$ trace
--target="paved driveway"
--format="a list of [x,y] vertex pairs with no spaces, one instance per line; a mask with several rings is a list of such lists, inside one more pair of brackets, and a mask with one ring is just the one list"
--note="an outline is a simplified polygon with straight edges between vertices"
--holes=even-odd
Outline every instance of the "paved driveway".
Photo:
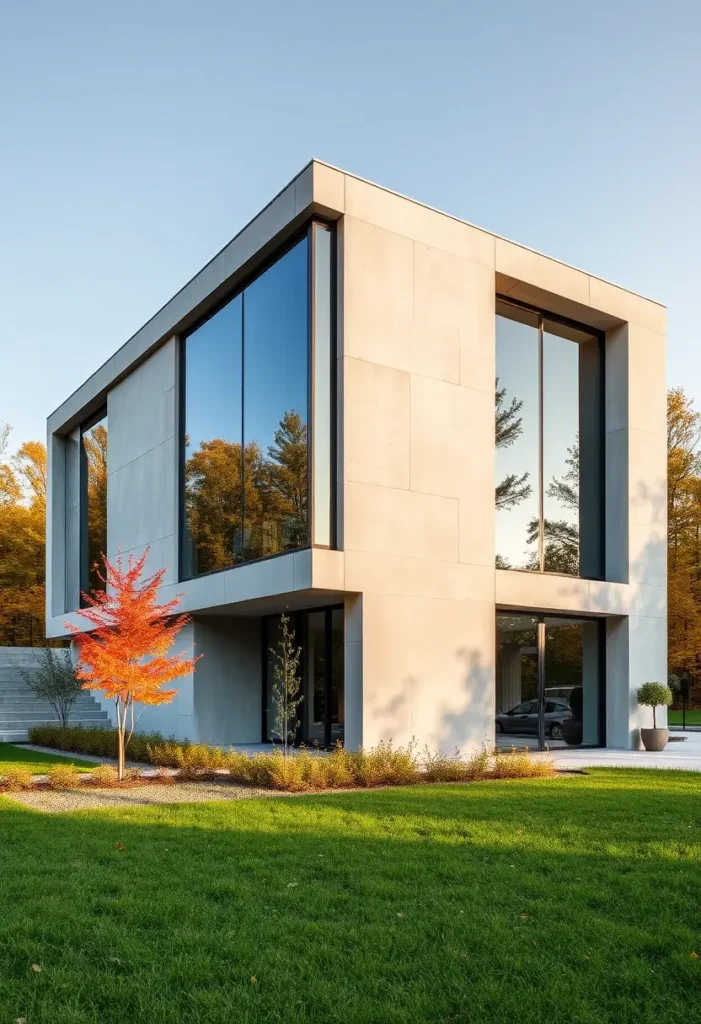
[[664,751],[656,752],[606,749],[602,750],[575,748],[551,750],[551,754],[557,767],[563,768],[598,767],[640,767],[671,768],[701,771],[701,732],[688,732],[684,733],[680,730],[671,730],[670,741]]

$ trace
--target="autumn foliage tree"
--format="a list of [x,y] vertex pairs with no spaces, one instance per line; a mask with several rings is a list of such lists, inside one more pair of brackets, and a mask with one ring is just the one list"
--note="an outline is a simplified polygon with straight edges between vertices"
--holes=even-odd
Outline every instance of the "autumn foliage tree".
[[167,684],[191,672],[197,660],[189,657],[187,653],[169,654],[176,637],[189,620],[185,615],[173,615],[180,602],[177,597],[164,604],[158,605],[158,594],[166,568],[144,578],[148,550],[136,561],[130,555],[125,569],[120,555],[113,564],[103,556],[105,591],[98,589],[84,596],[88,606],[77,612],[95,628],[85,633],[75,624],[65,623],[77,643],[79,667],[77,673],[85,688],[101,690],[106,699],[114,700],[116,709],[118,749],[118,776],[123,779],[126,750],[137,720],[135,710],[138,705],[157,705],[169,703],[178,691],[164,688]]
[[667,414],[668,444],[668,606],[669,667],[678,675],[687,675],[696,681],[695,699],[699,700],[698,683],[701,673],[701,413],[694,408],[693,402],[680,387],[668,392]]
[[45,534],[46,500],[46,448],[41,442],[27,441],[10,457],[8,451],[11,431],[8,425],[0,423],[0,646],[26,645],[44,638]]

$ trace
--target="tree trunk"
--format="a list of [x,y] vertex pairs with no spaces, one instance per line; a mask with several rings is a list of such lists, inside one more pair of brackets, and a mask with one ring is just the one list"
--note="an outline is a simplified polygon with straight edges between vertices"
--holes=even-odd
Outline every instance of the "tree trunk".
[[118,778],[120,781],[124,779],[125,760],[124,729],[123,725],[118,728]]
[[125,740],[126,718],[126,707],[120,705],[120,701],[116,700],[116,707],[117,736],[118,772],[118,780],[122,781],[124,777],[125,757]]
[[653,728],[657,729],[656,722],[656,708],[653,704]]

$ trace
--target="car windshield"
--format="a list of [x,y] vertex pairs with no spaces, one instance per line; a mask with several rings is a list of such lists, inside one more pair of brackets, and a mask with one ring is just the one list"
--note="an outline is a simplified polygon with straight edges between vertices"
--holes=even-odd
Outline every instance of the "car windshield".
[[535,708],[537,701],[527,701],[513,708],[508,714],[524,714],[531,713]]

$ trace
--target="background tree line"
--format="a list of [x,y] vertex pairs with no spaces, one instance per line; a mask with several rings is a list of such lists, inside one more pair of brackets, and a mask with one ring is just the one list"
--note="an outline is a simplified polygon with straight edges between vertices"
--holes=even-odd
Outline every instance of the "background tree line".
[[8,453],[11,430],[8,424],[0,423],[0,646],[20,646],[41,643],[44,637],[45,530],[47,482],[46,477],[46,447],[39,441],[24,442],[11,458]]
[[694,683],[694,699],[701,703],[701,415],[681,387],[668,392],[668,646],[668,661],[670,670],[680,676],[687,674]]

